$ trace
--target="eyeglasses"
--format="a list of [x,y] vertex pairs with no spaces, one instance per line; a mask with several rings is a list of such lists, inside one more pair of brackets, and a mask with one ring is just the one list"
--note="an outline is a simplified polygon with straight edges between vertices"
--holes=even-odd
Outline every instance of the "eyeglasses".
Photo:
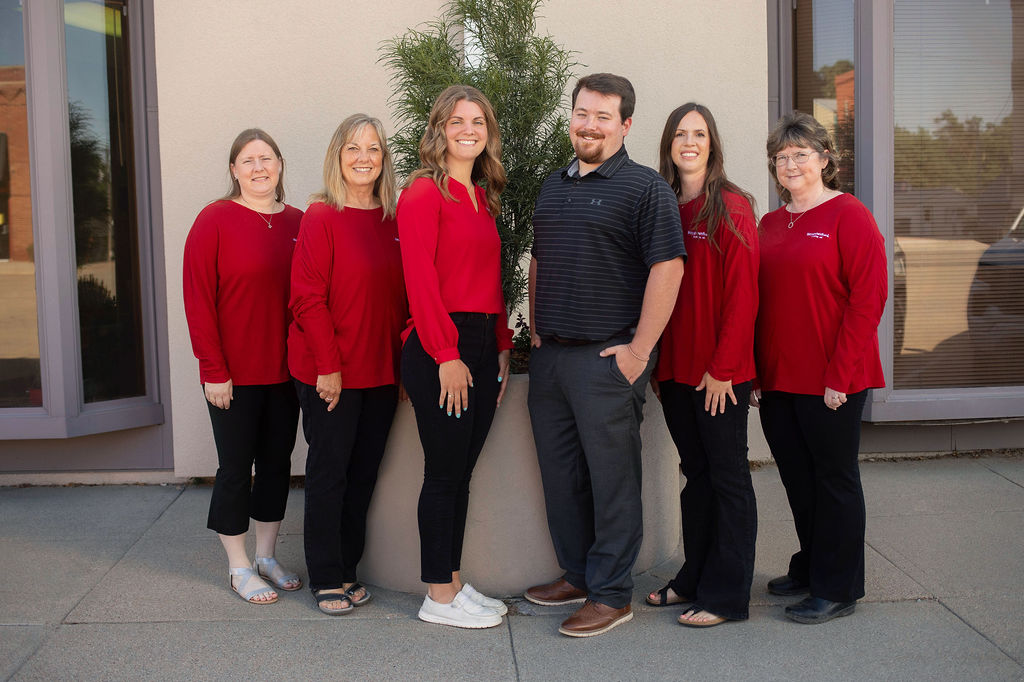
[[816,152],[798,152],[791,155],[785,155],[781,154],[771,158],[770,161],[777,167],[785,167],[791,158],[797,165],[802,165],[806,164],[812,155],[820,152],[814,151]]

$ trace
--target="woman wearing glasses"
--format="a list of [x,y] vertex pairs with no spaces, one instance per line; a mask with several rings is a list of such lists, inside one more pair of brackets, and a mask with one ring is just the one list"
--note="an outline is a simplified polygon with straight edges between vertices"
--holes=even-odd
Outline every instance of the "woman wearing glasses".
[[800,549],[791,559],[787,574],[769,581],[768,591],[780,595],[809,595],[784,611],[789,618],[802,623],[819,623],[854,612],[856,600],[864,595],[864,551],[865,509],[858,464],[861,416],[869,389],[885,386],[876,333],[887,295],[887,271],[883,239],[869,210],[857,199],[838,190],[837,154],[830,134],[811,116],[797,112],[782,118],[767,139],[768,166],[784,206],[764,216],[760,226],[759,312],[755,332],[755,355],[761,391],[759,409],[764,434],[777,464],[793,513]]

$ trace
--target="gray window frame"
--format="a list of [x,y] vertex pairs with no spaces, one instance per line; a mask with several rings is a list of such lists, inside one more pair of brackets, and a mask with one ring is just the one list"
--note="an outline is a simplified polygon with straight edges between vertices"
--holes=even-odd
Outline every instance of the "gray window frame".
[[[894,328],[893,289],[894,198],[893,193],[894,159],[894,0],[861,0],[855,4],[855,61],[857,72],[855,137],[857,146],[857,195],[872,211],[885,240],[888,255],[889,295],[879,328],[879,337],[886,388],[872,390],[864,412],[865,421],[880,422],[1007,418],[1024,416],[1024,386],[897,390],[892,388]],[[767,0],[769,63],[769,126],[790,109],[788,103],[792,101],[792,41],[790,16],[799,0]]]
[[162,377],[167,377],[166,312],[156,303],[165,299],[157,142],[153,13],[152,0],[129,0],[127,16],[131,39],[132,102],[138,211],[140,284],[146,391],[144,396],[85,404],[84,399],[79,331],[72,207],[70,153],[63,0],[23,2],[33,231],[43,407],[0,409],[0,440],[67,438],[161,424],[167,420]]

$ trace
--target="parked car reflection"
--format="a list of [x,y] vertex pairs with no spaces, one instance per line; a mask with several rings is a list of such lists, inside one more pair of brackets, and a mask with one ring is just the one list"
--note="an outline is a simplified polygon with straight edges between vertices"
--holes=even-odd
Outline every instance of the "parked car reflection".
[[967,311],[968,329],[975,355],[975,367],[994,384],[1018,383],[1024,376],[1024,280],[1024,207],[1022,207],[1006,235],[986,249],[980,258],[970,289]]

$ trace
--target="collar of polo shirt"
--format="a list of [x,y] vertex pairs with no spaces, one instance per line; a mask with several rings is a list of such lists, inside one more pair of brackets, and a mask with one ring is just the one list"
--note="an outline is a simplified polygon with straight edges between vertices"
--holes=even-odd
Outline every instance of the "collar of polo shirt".
[[[587,175],[592,175],[596,174],[607,178],[613,176],[618,169],[622,167],[629,158],[624,145],[616,152],[616,153]],[[579,159],[575,157],[562,173],[563,178],[568,177],[574,178],[579,177]]]

